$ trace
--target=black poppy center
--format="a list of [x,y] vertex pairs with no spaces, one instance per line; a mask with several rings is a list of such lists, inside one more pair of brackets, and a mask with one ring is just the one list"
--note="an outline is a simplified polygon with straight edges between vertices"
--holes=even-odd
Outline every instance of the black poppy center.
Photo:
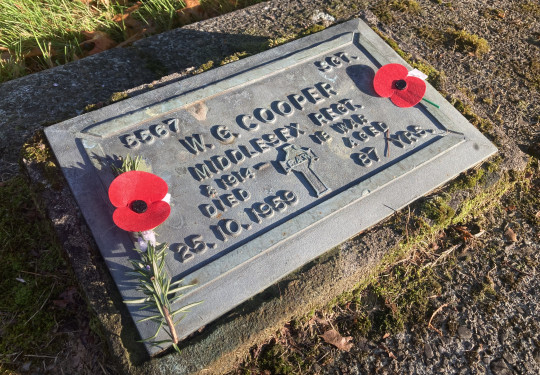
[[395,82],[395,88],[399,90],[404,90],[407,86],[407,82],[404,80],[399,80]]
[[146,212],[146,211],[148,207],[145,201],[140,200],[136,200],[131,203],[131,209],[135,212],[140,214]]

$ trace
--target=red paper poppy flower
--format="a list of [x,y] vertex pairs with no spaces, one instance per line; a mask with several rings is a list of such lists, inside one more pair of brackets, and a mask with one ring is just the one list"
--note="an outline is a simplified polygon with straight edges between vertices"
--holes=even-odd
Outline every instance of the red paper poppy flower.
[[424,95],[426,90],[426,84],[422,79],[412,76],[408,76],[408,70],[405,66],[398,64],[387,64],[380,68],[375,75],[373,85],[377,94],[382,97],[389,97],[394,104],[400,107],[411,107],[420,102]]
[[159,177],[151,173],[139,171],[131,171],[120,174],[112,183],[109,188],[109,198],[112,204],[117,208],[113,214],[113,221],[119,227],[127,231],[136,232],[149,230],[154,228],[165,221],[169,215],[171,210],[169,204],[161,200],[167,195],[168,188],[167,183]]

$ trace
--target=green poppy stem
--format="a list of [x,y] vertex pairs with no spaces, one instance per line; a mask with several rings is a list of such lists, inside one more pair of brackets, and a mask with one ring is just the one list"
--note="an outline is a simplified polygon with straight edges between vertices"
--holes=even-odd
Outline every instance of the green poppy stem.
[[423,98],[421,99],[432,105],[436,107],[436,108],[440,108],[440,106],[436,104],[425,98]]

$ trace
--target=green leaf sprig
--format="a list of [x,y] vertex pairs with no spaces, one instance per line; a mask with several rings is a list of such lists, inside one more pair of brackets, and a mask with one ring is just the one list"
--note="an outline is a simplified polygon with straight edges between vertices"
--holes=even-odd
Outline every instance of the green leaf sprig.
[[[146,297],[138,299],[123,301],[127,304],[142,304],[140,310],[151,309],[159,313],[142,319],[137,322],[149,321],[153,321],[157,323],[158,327],[155,334],[151,337],[142,340],[142,342],[147,342],[154,346],[158,346],[162,344],[171,342],[174,349],[179,352],[178,342],[179,342],[175,326],[185,315],[189,309],[201,303],[201,301],[183,306],[175,310],[171,307],[184,296],[180,292],[195,285],[181,285],[182,279],[171,284],[171,279],[165,269],[165,260],[167,244],[159,244],[155,246],[148,242],[148,247],[146,253],[136,249],[140,256],[140,260],[130,260],[135,270],[128,273],[139,278],[139,285],[137,289],[144,293]],[[170,338],[170,340],[153,341],[158,335],[162,327]]]
[[128,154],[123,160],[122,164],[120,167],[114,166],[116,165],[111,165],[111,168],[115,176],[117,176],[125,172],[141,170],[142,164],[142,157],[138,156],[134,158],[133,158]]

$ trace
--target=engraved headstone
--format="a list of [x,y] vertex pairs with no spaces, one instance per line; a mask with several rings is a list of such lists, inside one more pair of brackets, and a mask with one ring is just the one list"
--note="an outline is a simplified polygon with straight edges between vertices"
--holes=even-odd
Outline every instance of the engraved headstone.
[[[193,308],[178,327],[179,335],[185,337],[321,254],[423,195],[494,153],[496,149],[428,84],[425,97],[441,108],[422,102],[411,108],[401,108],[374,93],[373,80],[376,70],[388,63],[407,64],[361,21],[355,20],[257,55],[127,100],[48,128],[46,134],[70,186],[124,299],[139,297],[132,278],[125,273],[130,269],[129,259],[137,256],[129,234],[116,227],[112,220],[113,207],[108,200],[107,189],[114,177],[110,165],[129,154],[142,157],[148,170],[164,179],[169,185],[171,216],[156,230],[159,242],[169,243],[166,268],[175,281],[183,277],[186,283],[197,283],[178,304],[205,301]],[[156,330],[152,322],[136,323],[142,337],[149,337]],[[136,322],[151,313],[129,305],[132,317]],[[160,349],[148,347],[152,353]]]

